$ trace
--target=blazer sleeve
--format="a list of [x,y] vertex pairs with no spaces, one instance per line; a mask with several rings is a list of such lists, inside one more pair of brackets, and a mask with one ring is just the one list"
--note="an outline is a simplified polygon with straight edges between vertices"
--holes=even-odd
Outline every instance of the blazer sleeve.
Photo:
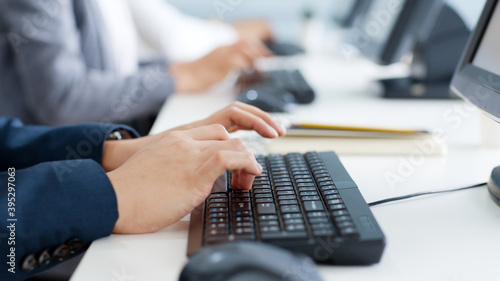
[[0,0],[0,19],[4,24],[13,51],[15,70],[18,74],[25,96],[25,103],[40,123],[48,125],[60,125],[87,122],[124,122],[157,112],[167,97],[174,92],[174,82],[172,76],[167,72],[167,64],[142,67],[133,75],[125,77],[111,71],[106,71],[87,67],[81,48],[84,41],[76,23],[74,0],[46,1],[18,0]]
[[[0,171],[4,171],[8,168],[13,167],[20,169],[32,166],[43,162],[54,161],[84,159],[90,159],[101,164],[104,141],[111,132],[117,129],[125,129],[131,132],[135,137],[139,134],[133,129],[127,126],[123,126],[106,124],[86,124],[71,126],[53,128],[42,126],[24,126],[18,119],[4,118],[0,117]],[[71,167],[67,165],[52,165],[60,176],[63,176]]]
[[[118,212],[115,191],[101,166],[91,159],[80,160],[50,162],[44,163],[25,169],[8,170],[0,173],[0,216],[2,223],[0,230],[0,255],[2,259],[0,266],[0,280],[24,280],[33,275],[50,268],[84,251],[94,240],[110,235],[118,218]],[[72,169],[68,172],[67,176],[61,179],[53,168],[53,165],[68,165],[64,162],[71,162]]]

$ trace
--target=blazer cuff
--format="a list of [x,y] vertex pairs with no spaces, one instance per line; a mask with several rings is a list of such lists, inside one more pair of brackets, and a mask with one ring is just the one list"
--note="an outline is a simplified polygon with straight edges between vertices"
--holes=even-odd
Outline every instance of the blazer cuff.
[[[8,247],[1,247],[1,255],[5,257],[14,249],[16,274],[9,273],[3,266],[0,280],[23,280],[32,275],[45,270],[80,253],[86,249],[92,241],[110,235],[118,218],[118,211],[116,195],[110,181],[101,166],[94,161],[88,159],[82,160],[48,162],[15,172],[16,184],[15,194],[16,202],[16,208],[13,216],[5,211],[0,213],[6,219],[14,218],[12,230],[15,234],[15,244]],[[3,205],[7,206],[7,193],[1,193],[1,200]],[[0,173],[2,181],[7,182],[7,173]],[[51,256],[47,262],[41,262],[44,254]],[[61,178],[58,171],[65,171],[65,175]],[[3,279],[4,274],[9,274],[7,279]],[[8,242],[3,239],[2,244]]]

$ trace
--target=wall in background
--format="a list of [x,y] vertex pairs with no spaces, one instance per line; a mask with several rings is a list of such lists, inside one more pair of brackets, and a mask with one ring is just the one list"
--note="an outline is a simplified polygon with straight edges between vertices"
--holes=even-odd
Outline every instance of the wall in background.
[[[315,18],[323,20],[331,20],[335,12],[340,9],[350,0],[188,0],[165,0],[187,13],[193,15],[203,18],[208,18],[220,20],[226,22],[232,22],[244,19],[253,18],[263,18],[267,19],[272,23],[274,31],[278,39],[298,42],[302,33],[304,13],[311,11]],[[471,29],[475,25],[486,0],[445,0],[459,12]]]
[[225,22],[232,22],[244,19],[255,18],[261,18],[268,19],[272,24],[275,33],[278,39],[289,41],[296,41],[300,40],[301,32],[303,25],[303,17],[306,12],[311,11],[316,18],[324,19],[331,18],[334,2],[330,0],[231,0],[164,0],[174,5],[186,13],[200,17],[221,20]]

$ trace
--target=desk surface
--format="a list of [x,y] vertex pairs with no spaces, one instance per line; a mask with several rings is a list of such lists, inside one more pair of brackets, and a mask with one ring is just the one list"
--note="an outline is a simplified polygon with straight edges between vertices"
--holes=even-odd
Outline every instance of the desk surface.
[[[360,156],[340,155],[341,159],[368,202],[421,191],[460,187],[486,181],[492,169],[500,163],[500,148],[481,148],[478,112],[461,101],[389,101],[378,98],[379,88],[369,80],[381,74],[380,69],[363,61],[342,61],[311,56],[300,59],[296,62],[318,93],[318,99],[311,105],[299,108],[293,117],[303,120],[318,121],[331,120],[336,123],[414,127],[440,130],[451,148],[446,156]],[[371,208],[387,238],[387,245],[381,262],[377,265],[358,267],[332,266],[320,266],[320,272],[325,280],[425,280],[448,281],[475,280],[491,280],[495,277],[500,246],[498,235],[500,231],[500,210],[489,197],[485,188],[415,199]],[[75,281],[102,280],[177,280],[180,272],[187,261],[186,250],[189,219],[185,217],[182,221],[155,233],[144,235],[112,235],[94,242],[88,251],[71,280]],[[178,125],[205,117],[227,104],[233,99],[228,87],[223,86],[203,95],[178,95],[166,102],[152,132],[158,132]],[[389,173],[401,176],[401,181],[391,184],[386,178]]]

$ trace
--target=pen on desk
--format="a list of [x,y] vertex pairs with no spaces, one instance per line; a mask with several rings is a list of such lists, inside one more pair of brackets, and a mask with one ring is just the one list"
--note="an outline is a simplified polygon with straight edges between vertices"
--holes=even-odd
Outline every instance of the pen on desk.
[[385,128],[363,127],[350,126],[328,125],[324,124],[302,123],[293,123],[290,129],[311,129],[328,130],[347,131],[370,132],[390,133],[401,134],[429,134],[429,131],[423,130],[417,130],[389,129]]

